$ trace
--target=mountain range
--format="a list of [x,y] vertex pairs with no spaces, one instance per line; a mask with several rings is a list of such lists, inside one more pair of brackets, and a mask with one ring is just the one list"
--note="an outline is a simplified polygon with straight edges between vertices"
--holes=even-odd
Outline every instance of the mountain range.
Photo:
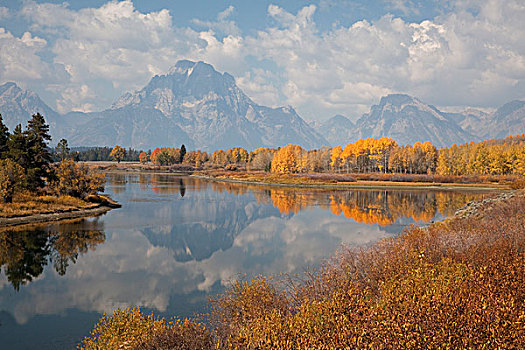
[[344,116],[337,115],[324,122],[306,123],[291,106],[272,108],[256,104],[236,85],[234,77],[227,73],[220,73],[207,63],[181,60],[164,75],[155,75],[143,89],[122,95],[110,108],[99,112],[59,114],[43,102],[37,94],[11,82],[0,85],[0,112],[11,131],[19,123],[25,125],[32,113],[41,112],[49,123],[54,142],[66,137],[71,146],[112,146],[117,144],[138,149],[150,149],[162,146],[179,146],[184,143],[187,148],[209,150],[243,147],[250,150],[259,147],[277,147],[291,143],[300,145],[308,149],[324,146],[344,145],[360,138],[389,136],[401,144],[412,144],[417,141],[431,141],[436,147],[500,137],[525,132],[525,101],[512,101],[499,108],[493,114],[470,108],[458,113],[444,112],[409,95],[393,94],[384,97],[365,114],[354,123]]

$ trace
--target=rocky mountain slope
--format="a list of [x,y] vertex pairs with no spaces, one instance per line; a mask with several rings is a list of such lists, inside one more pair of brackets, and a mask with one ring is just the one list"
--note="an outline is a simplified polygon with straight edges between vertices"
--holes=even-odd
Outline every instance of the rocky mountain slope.
[[2,115],[4,123],[7,125],[10,130],[14,129],[16,125],[21,124],[25,127],[32,114],[38,112],[45,116],[46,120],[50,125],[50,129],[54,131],[56,130],[57,122],[59,125],[63,118],[56,112],[43,102],[37,94],[31,91],[22,89],[15,83],[10,82],[0,85],[0,114]]
[[349,119],[344,116],[340,115],[336,115],[331,118],[325,121],[321,122],[311,122],[312,127],[325,137],[331,146],[340,145],[348,143],[351,134],[355,128],[355,124]]
[[516,100],[506,104],[497,109],[486,122],[482,125],[483,139],[504,138],[509,135],[514,135],[525,132],[525,101],[520,101]]
[[385,136],[391,137],[400,144],[412,144],[418,141],[429,141],[438,147],[450,145],[454,143],[462,143],[472,141],[478,141],[479,137],[464,130],[449,116],[432,106],[428,105],[413,97],[401,94],[394,94],[381,98],[378,105],[372,106],[370,112],[364,115],[356,122],[356,126],[350,135],[351,140],[370,137],[379,138]]

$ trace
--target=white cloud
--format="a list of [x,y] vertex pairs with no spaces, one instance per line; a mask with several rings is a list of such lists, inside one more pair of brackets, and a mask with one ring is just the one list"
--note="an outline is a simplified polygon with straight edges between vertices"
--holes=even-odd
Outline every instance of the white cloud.
[[257,103],[271,107],[277,107],[281,101],[280,100],[280,96],[278,88],[274,85],[278,77],[270,71],[258,68],[255,68],[247,72],[242,76],[237,78],[236,81],[237,85],[251,98]]
[[[42,4],[27,2],[21,11],[23,15],[33,23],[33,28],[47,33],[57,31],[57,38],[52,50],[54,54],[54,63],[64,67],[69,76],[69,81],[65,85],[65,90],[57,102],[57,107],[63,111],[67,109],[80,110],[86,109],[86,103],[98,103],[97,107],[101,108],[101,100],[106,106],[124,91],[141,87],[149,80],[154,73],[164,72],[177,60],[180,47],[186,45],[179,40],[177,29],[173,28],[171,16],[167,10],[143,14],[136,10],[130,1],[108,2],[99,8],[88,8],[77,11],[71,10],[66,5]],[[96,91],[97,95],[76,93],[77,98],[72,98],[73,89],[80,91],[87,88],[91,91]],[[106,85],[111,84],[113,88],[99,88]],[[82,96],[90,101],[82,101]]]
[[217,15],[216,21],[204,21],[197,19],[192,19],[192,23],[205,28],[219,32],[220,34],[236,36],[240,35],[240,30],[237,25],[234,21],[229,18],[234,14],[235,8],[231,5],[227,8],[221,12]]
[[388,0],[390,1],[385,1],[385,4],[389,9],[398,10],[405,15],[415,14],[419,14],[420,12],[416,5],[411,1],[409,0]]
[[27,31],[19,38],[14,36],[3,28],[0,28],[0,81],[4,82],[12,80],[17,81],[23,80],[26,81],[34,81],[46,77],[48,70],[47,64],[44,63],[38,54],[47,44],[46,40],[33,35]]

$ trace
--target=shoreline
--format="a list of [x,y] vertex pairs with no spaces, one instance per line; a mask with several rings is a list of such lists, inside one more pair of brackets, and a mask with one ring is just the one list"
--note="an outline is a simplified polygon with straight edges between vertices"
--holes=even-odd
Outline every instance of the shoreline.
[[113,209],[122,207],[119,203],[106,196],[100,196],[103,200],[96,205],[88,208],[75,208],[53,211],[55,212],[40,213],[9,217],[0,217],[0,229],[11,227],[33,224],[39,224],[52,223],[65,220],[76,219],[98,216],[104,214]]
[[[314,188],[334,190],[364,189],[387,190],[422,190],[445,191],[453,191],[457,190],[466,191],[491,191],[504,192],[512,190],[506,186],[500,184],[480,183],[455,183],[421,182],[409,181],[405,182],[395,181],[391,181],[359,180],[355,182],[323,183],[307,183],[267,182],[254,179],[243,179],[223,177],[218,177],[202,174],[200,170],[195,170],[165,167],[161,166],[157,169],[143,166],[139,163],[119,164],[113,164],[110,162],[85,162],[85,164],[96,170],[109,174],[143,174],[162,175],[189,176],[205,180],[228,183],[233,183],[253,185],[279,187],[302,188]],[[245,175],[250,172],[242,171],[237,175]]]
[[279,187],[302,188],[314,188],[334,190],[368,189],[379,190],[420,190],[443,191],[454,191],[458,190],[475,192],[476,191],[484,192],[488,191],[497,192],[504,192],[511,191],[510,189],[498,186],[481,186],[484,184],[472,184],[474,185],[462,184],[436,183],[435,184],[410,182],[409,183],[399,182],[392,182],[392,184],[374,184],[370,181],[365,183],[359,181],[336,184],[281,183],[273,182],[268,182],[215,177],[195,174],[190,174],[189,176],[201,179],[218,182],[233,183],[264,186]]
[[32,215],[7,218],[0,218],[0,229],[24,225],[39,223],[51,223],[64,220],[83,218],[101,215],[115,208],[114,206],[101,205],[94,208],[73,210],[67,211]]

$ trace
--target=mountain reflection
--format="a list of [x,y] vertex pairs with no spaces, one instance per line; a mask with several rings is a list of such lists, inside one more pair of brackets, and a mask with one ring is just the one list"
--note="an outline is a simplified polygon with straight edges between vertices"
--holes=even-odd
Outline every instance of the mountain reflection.
[[24,285],[41,275],[46,265],[50,262],[59,275],[64,275],[69,265],[76,262],[79,255],[84,253],[105,241],[105,235],[103,231],[103,224],[96,220],[92,221],[82,220],[45,226],[40,225],[20,228],[2,229],[0,233],[0,267],[15,290],[19,291],[21,285]]

